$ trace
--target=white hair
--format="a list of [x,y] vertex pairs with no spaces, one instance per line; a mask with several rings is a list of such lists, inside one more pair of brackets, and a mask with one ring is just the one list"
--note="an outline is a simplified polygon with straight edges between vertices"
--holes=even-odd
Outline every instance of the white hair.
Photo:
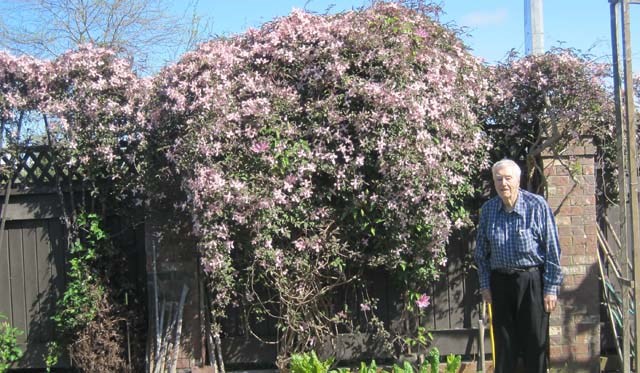
[[512,168],[514,171],[514,176],[519,179],[521,175],[521,170],[517,163],[512,160],[508,159],[503,159],[493,164],[492,169],[492,174],[495,174],[496,171],[501,168],[508,167]]

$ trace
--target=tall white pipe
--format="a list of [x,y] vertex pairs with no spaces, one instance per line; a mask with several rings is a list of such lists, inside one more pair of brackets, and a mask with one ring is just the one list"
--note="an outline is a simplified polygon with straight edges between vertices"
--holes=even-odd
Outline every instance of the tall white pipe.
[[525,53],[528,55],[532,54],[536,55],[544,53],[544,42],[543,19],[543,0],[525,0],[524,13],[525,11]]

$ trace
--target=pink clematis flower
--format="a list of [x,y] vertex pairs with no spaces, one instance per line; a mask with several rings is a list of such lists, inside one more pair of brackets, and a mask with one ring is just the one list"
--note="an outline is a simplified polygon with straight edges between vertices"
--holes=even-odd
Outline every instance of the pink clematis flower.
[[255,153],[261,153],[267,151],[269,148],[269,144],[266,142],[256,142],[258,143],[254,143],[251,147],[251,150]]
[[416,300],[416,306],[417,304],[418,308],[423,309],[429,306],[430,302],[430,296],[426,295],[427,294],[422,294],[418,300]]

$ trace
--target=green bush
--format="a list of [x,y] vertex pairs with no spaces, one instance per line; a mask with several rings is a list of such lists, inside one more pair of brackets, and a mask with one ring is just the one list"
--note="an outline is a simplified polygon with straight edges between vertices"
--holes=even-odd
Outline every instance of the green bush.
[[360,367],[359,373],[376,373],[377,371],[377,366],[375,360],[372,360],[369,366],[367,366],[366,362],[361,362]]
[[[360,373],[439,373],[440,359],[440,351],[435,347],[431,349],[426,361],[421,364],[415,369],[411,363],[405,361],[402,366],[394,364],[389,371],[378,367],[374,359],[367,365],[365,361],[360,362],[360,368],[354,372]],[[309,352],[311,353],[292,354],[289,365],[291,373],[349,373],[352,371],[348,368],[340,368],[329,370],[335,361],[334,357],[324,361],[320,360],[314,351]],[[448,354],[446,361],[445,373],[456,373],[461,365],[461,355]]]
[[430,367],[430,372],[433,373],[438,373],[439,369],[440,354],[438,349],[435,347],[430,350],[429,355],[427,361]]
[[[271,315],[278,329],[279,360],[283,365],[291,354],[313,349],[312,343],[335,339],[338,330],[353,320],[368,320],[352,332],[375,331],[391,352],[404,340],[417,343],[415,330],[389,329],[375,317],[376,301],[367,297],[367,269],[385,270],[399,283],[399,293],[421,296],[420,307],[426,307],[426,292],[446,265],[446,242],[454,230],[472,221],[464,203],[474,195],[479,171],[484,168],[487,146],[477,112],[488,97],[487,70],[464,46],[455,33],[426,15],[394,3],[377,2],[371,8],[324,17],[299,11],[233,38],[218,38],[203,44],[153,79],[153,113],[145,138],[152,144],[152,153],[159,166],[150,166],[150,184],[162,188],[175,180],[187,198],[175,204],[190,216],[200,249],[200,260],[212,298],[212,308],[217,320],[226,317],[229,304],[243,304],[250,318]],[[353,290],[363,299],[337,317],[329,305],[337,292]],[[275,312],[264,306],[275,298],[280,300]],[[261,288],[270,289],[268,294],[252,290]]]
[[410,362],[405,361],[402,367],[399,366],[394,364],[392,371],[394,373],[414,373],[414,370]]
[[[22,330],[13,327],[6,321],[0,321],[0,373],[7,371],[11,364],[21,358],[23,354],[22,350],[17,346],[17,337],[23,334]],[[5,320],[8,318],[4,315],[0,313],[0,320]]]
[[462,356],[458,355],[449,354],[447,357],[446,368],[446,372],[449,373],[456,373],[461,365],[461,357]]
[[334,359],[330,358],[324,361],[320,360],[314,350],[309,353],[295,354],[291,355],[290,368],[291,373],[327,373],[334,361]]

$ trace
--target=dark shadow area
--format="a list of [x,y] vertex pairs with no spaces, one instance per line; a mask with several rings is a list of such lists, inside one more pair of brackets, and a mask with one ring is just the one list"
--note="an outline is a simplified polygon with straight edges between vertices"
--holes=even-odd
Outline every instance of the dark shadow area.
[[[472,263],[473,231],[463,230],[453,234],[447,247],[447,264],[439,280],[433,287],[430,295],[432,303],[426,310],[426,315],[420,322],[433,336],[432,346],[438,347],[444,360],[449,353],[462,355],[464,360],[476,360],[478,351],[478,327],[480,300],[477,275]],[[367,269],[364,273],[364,283],[344,286],[335,291],[328,315],[346,309],[351,310],[351,328],[340,327],[337,338],[317,346],[316,351],[320,357],[334,357],[342,365],[358,364],[362,361],[368,362],[374,359],[379,363],[394,363],[400,352],[397,347],[391,351],[367,324],[367,313],[359,311],[366,292],[368,298],[377,300],[373,311],[387,329],[396,332],[401,330],[405,322],[402,310],[402,292],[387,271]],[[242,307],[233,307],[227,313],[228,317],[223,322],[223,333],[222,344],[225,363],[228,369],[273,369],[277,353],[277,344],[265,344],[246,330],[248,326],[259,338],[272,342],[277,342],[276,320],[266,317],[260,320],[247,316]],[[490,345],[487,328],[485,344],[488,352]],[[428,348],[422,348],[419,353],[428,353]]]
[[[590,361],[586,361],[574,351],[573,347],[576,346],[576,340],[580,346],[586,337],[589,341],[589,351],[600,351],[600,345],[600,299],[596,291],[599,287],[598,278],[599,274],[598,265],[594,264],[588,267],[583,281],[574,289],[567,289],[565,284],[560,292],[559,301],[563,307],[561,323],[562,331],[562,345],[570,346],[562,361],[555,361],[552,356],[551,367],[558,369],[585,369],[597,372],[599,365],[599,356],[595,354],[591,356]],[[588,351],[582,351],[583,356]]]

